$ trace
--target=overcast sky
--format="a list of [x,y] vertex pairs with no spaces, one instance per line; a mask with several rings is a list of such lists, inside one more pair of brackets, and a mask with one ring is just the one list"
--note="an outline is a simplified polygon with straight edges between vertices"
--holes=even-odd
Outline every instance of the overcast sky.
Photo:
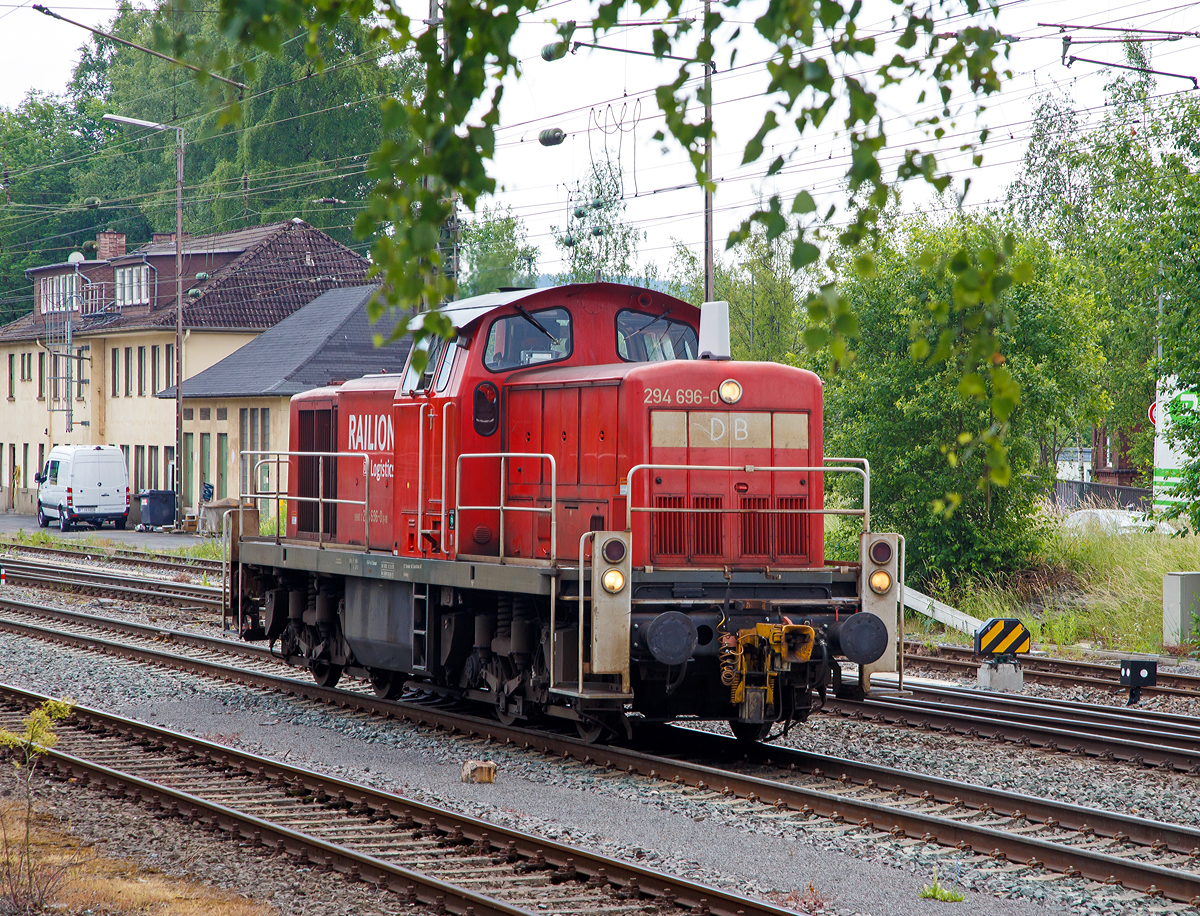
[[[494,172],[504,190],[497,196],[521,215],[542,252],[541,271],[553,273],[562,267],[550,228],[567,222],[571,193],[605,149],[622,164],[628,217],[646,233],[641,256],[665,266],[676,239],[699,253],[703,242],[702,195],[692,184],[692,167],[678,146],[653,142],[652,134],[663,125],[653,99],[653,88],[673,77],[677,64],[612,51],[583,49],[561,61],[545,64],[537,53],[555,34],[550,18],[588,20],[595,6],[576,0],[553,0],[520,31],[518,50],[524,62],[524,76],[507,87]],[[1060,30],[1039,23],[1089,24],[1164,30],[1200,30],[1200,4],[1159,2],[1081,2],[1077,0],[1011,0],[1002,4],[998,25],[1017,39],[1007,65],[1014,71],[1001,94],[990,100],[982,121],[962,116],[943,143],[940,158],[973,178],[967,206],[980,206],[1001,198],[1024,152],[1035,95],[1046,89],[1070,93],[1086,122],[1102,114],[1103,88],[1114,72],[1086,62],[1063,67]],[[717,239],[722,241],[766,191],[811,189],[822,203],[839,201],[846,147],[831,126],[799,139],[793,129],[781,131],[773,152],[788,155],[788,168],[770,184],[761,179],[771,154],[761,164],[741,165],[746,139],[754,133],[769,103],[761,97],[770,47],[754,36],[752,22],[763,3],[749,0],[726,14],[742,25],[735,68],[729,67],[731,25],[718,39],[718,72],[714,79],[715,158]],[[0,106],[14,107],[29,91],[62,92],[88,33],[31,10],[32,2],[0,1]],[[910,125],[919,107],[913,86],[904,86],[883,97],[892,158],[922,140]],[[1153,47],[1156,67],[1178,73],[1200,76],[1200,40],[1190,38]],[[52,10],[100,26],[115,15],[115,3],[70,0],[67,7],[47,0]],[[859,21],[864,32],[880,35],[881,47],[888,48],[892,4],[876,0],[868,2]],[[983,167],[974,170],[953,151],[986,124],[992,132]],[[631,27],[608,34],[602,43],[616,48],[650,50],[651,28]],[[1074,54],[1103,61],[1123,62],[1119,44],[1075,47]],[[547,149],[537,143],[538,132],[556,126],[569,135],[561,146]],[[1159,76],[1159,93],[1190,91],[1189,81]],[[928,194],[915,188],[906,195],[906,207],[928,207]],[[688,0],[684,16],[698,16],[702,0]],[[428,4],[404,4],[423,19]],[[946,26],[956,29],[967,21],[961,17]]]

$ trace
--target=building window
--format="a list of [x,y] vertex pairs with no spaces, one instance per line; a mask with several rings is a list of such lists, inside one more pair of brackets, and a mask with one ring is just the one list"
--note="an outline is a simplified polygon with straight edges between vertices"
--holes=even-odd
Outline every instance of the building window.
[[42,314],[74,310],[78,310],[79,290],[79,276],[73,273],[43,278],[40,282],[40,309]]
[[211,420],[211,408],[205,407],[201,407],[199,410],[199,419],[203,421]]
[[186,421],[192,421],[194,418],[194,409],[190,407],[184,407],[183,410],[183,419]]
[[29,459],[29,447],[28,443],[24,443],[22,449],[21,484],[22,488],[27,488],[29,479],[28,467]]
[[218,499],[225,499],[228,495],[228,468],[229,462],[228,435],[224,433],[218,433],[217,442],[216,495]]
[[84,385],[85,381],[83,377],[83,348],[76,349],[76,367],[77,371],[76,378],[76,396],[78,400],[84,400]]
[[146,481],[145,446],[137,445],[134,450],[134,492],[139,493],[145,489]]
[[124,350],[124,370],[125,374],[124,395],[128,397],[132,396],[133,380],[133,347],[126,347]]
[[8,356],[8,400],[15,400],[15,360],[16,354],[10,353]]
[[45,360],[45,351],[38,351],[38,370],[39,374],[38,383],[38,400],[45,400],[45,394],[46,369]]
[[163,448],[163,459],[164,481],[167,485],[167,488],[174,490],[176,485],[175,450],[174,446],[168,446]]
[[119,348],[112,348],[111,353],[111,397],[115,398],[119,396]]
[[148,489],[155,490],[159,488],[159,479],[158,454],[159,450],[157,446],[149,446],[147,454],[147,479]]
[[146,357],[146,346],[139,346],[137,354],[138,390],[138,396],[145,396],[146,392],[146,380],[147,376]]
[[51,355],[51,383],[52,400],[56,402],[60,400],[60,379],[62,371],[61,366],[61,357],[56,353]]
[[129,306],[149,303],[149,267],[145,265],[137,265],[130,267],[117,269],[114,273],[116,292],[116,299],[118,306]]
[[227,421],[228,417],[228,413],[227,408],[219,407],[217,410],[216,420],[221,421]]
[[38,450],[38,462],[36,470],[43,470],[45,463],[45,443],[39,443]]
[[165,351],[166,355],[166,387],[172,387],[175,383],[175,346],[172,344],[168,344]]
[[151,393],[156,394],[160,389],[159,385],[160,377],[160,346],[154,345],[151,349]]
[[126,469],[127,479],[132,479],[132,476],[130,464],[130,446],[126,445],[121,445],[120,448],[122,452]]

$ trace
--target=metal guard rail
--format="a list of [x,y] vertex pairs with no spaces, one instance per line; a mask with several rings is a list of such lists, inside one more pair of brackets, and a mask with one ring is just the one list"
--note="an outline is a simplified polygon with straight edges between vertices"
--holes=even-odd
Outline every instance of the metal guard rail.
[[[515,511],[550,514],[550,549],[547,565],[552,566],[556,563],[557,551],[557,475],[555,457],[548,453],[501,452],[497,453],[462,453],[457,458],[455,476],[455,525],[461,525],[461,511],[500,511],[499,532],[499,551],[498,562],[503,564],[505,559],[504,549],[505,511]],[[513,506],[504,504],[507,487],[506,461],[512,458],[537,458],[541,461],[549,461],[551,474],[550,506]],[[484,459],[495,458],[500,460],[500,504],[495,506],[461,505],[461,472],[463,459]]]
[[[256,492],[239,494],[239,539],[242,535],[241,503],[247,500],[269,499],[277,501],[275,541],[278,545],[281,536],[278,500],[318,503],[317,542],[323,548],[324,509],[326,504],[363,506],[364,549],[370,552],[370,458],[367,452],[316,452],[248,450],[240,453],[240,457],[261,456],[255,462],[249,478]],[[359,458],[363,459],[364,496],[362,500],[340,499],[323,495],[325,458]],[[288,494],[281,486],[281,467],[286,466],[280,459],[285,458],[317,458],[318,494],[315,498]],[[263,492],[258,489],[258,472],[261,467],[275,466],[275,482],[273,490]]]
[[[633,512],[655,513],[799,515],[808,514],[862,516],[864,531],[870,531],[870,471],[868,459],[854,458],[824,458],[823,462],[861,465],[861,467],[761,466],[749,465],[729,466],[688,465],[645,463],[636,465],[629,470],[626,478],[629,490],[626,502],[626,531],[632,531]],[[858,475],[863,481],[863,509],[857,509],[698,509],[686,507],[634,507],[634,474],[644,470],[715,471],[719,472],[772,473],[850,473]]]

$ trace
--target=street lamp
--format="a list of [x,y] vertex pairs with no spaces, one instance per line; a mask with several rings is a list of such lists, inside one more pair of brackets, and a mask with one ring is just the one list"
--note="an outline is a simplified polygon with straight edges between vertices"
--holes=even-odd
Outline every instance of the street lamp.
[[161,131],[175,131],[177,137],[176,160],[177,169],[176,182],[176,220],[175,243],[176,279],[176,342],[175,346],[176,428],[175,471],[175,522],[178,527],[183,517],[183,482],[182,463],[183,459],[182,354],[183,339],[182,326],[183,294],[182,267],[182,209],[184,138],[182,126],[164,124],[104,113],[103,120]]

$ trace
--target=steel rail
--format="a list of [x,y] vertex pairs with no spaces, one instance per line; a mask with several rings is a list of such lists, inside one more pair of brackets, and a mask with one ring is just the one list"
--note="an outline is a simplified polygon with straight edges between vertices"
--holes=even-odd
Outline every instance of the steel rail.
[[[584,849],[508,828],[482,819],[363,785],[99,710],[76,706],[72,715],[82,717],[89,727],[108,730],[134,743],[156,743],[266,781],[326,794],[344,808],[366,808],[395,819],[416,821],[491,850],[509,849],[524,859],[542,859],[557,870],[572,869],[592,879],[600,879],[662,903],[671,901],[694,912],[748,916],[786,916],[790,911],[748,897],[656,871]],[[145,799],[168,799],[186,814],[188,808],[214,818],[250,841],[331,857],[338,870],[396,891],[412,883],[427,892],[426,902],[435,904],[437,895],[474,907],[476,913],[532,915],[529,911],[293,829],[204,798],[73,756],[59,749],[48,751],[49,756],[72,770],[80,768],[131,787]],[[19,700],[25,707],[33,707],[49,698],[21,688],[0,684],[0,693]]]
[[1200,903],[1200,875],[1086,848],[917,811],[898,809],[882,804],[622,748],[590,745],[569,737],[513,727],[451,711],[411,703],[382,700],[375,697],[225,665],[0,619],[0,627],[40,638],[88,648],[307,698],[334,705],[401,719],[424,726],[520,744],[529,749],[611,769],[694,786],[698,791],[759,801],[774,799],[774,807],[819,816],[898,836],[916,836],[928,842],[969,850],[979,849],[999,860],[1013,859],[1034,868],[1051,868],[1069,876],[1078,876],[1183,901]]
[[778,768],[782,779],[807,775],[870,788],[921,797],[933,802],[961,805],[1006,816],[1057,825],[1070,830],[1114,838],[1125,838],[1139,846],[1163,848],[1195,858],[1200,857],[1200,828],[1162,822],[986,786],[960,782],[950,779],[765,742],[751,746],[724,735],[672,724],[663,728],[664,738],[654,745],[672,748],[666,756],[708,757],[731,761],[731,765],[766,765]]
[[[1035,655],[1021,656],[1021,663],[1025,678],[1031,682],[1072,686],[1083,685],[1123,692],[1129,689],[1119,684],[1119,670],[1117,666],[1105,663]],[[978,669],[980,663],[970,648],[939,644],[934,655],[925,654],[926,645],[909,641],[905,654],[906,664],[938,670],[969,674]],[[1142,694],[1200,698],[1200,676],[1160,669],[1158,671],[1158,685],[1142,687]]]
[[979,709],[957,709],[949,704],[933,703],[919,704],[900,699],[880,698],[861,700],[831,698],[826,702],[823,712],[885,725],[936,730],[948,735],[1013,742],[1022,745],[1056,751],[1064,750],[1077,754],[1108,760],[1118,760],[1140,766],[1178,770],[1200,776],[1200,748],[1186,749],[1155,742],[1099,735],[1085,729],[1096,727],[1091,722],[1044,718],[1040,723],[1037,716],[1016,716],[1007,718]]
[[53,547],[0,540],[0,565],[4,564],[6,551],[17,551],[35,554],[45,554],[109,564],[163,569],[176,572],[181,571],[201,572],[217,574],[221,573],[221,561],[182,556],[178,557],[124,549]]
[[220,608],[222,588],[131,576],[123,573],[25,560],[0,560],[8,579],[34,587],[81,592],[95,592],[104,596],[114,596],[153,603],[187,607]]

